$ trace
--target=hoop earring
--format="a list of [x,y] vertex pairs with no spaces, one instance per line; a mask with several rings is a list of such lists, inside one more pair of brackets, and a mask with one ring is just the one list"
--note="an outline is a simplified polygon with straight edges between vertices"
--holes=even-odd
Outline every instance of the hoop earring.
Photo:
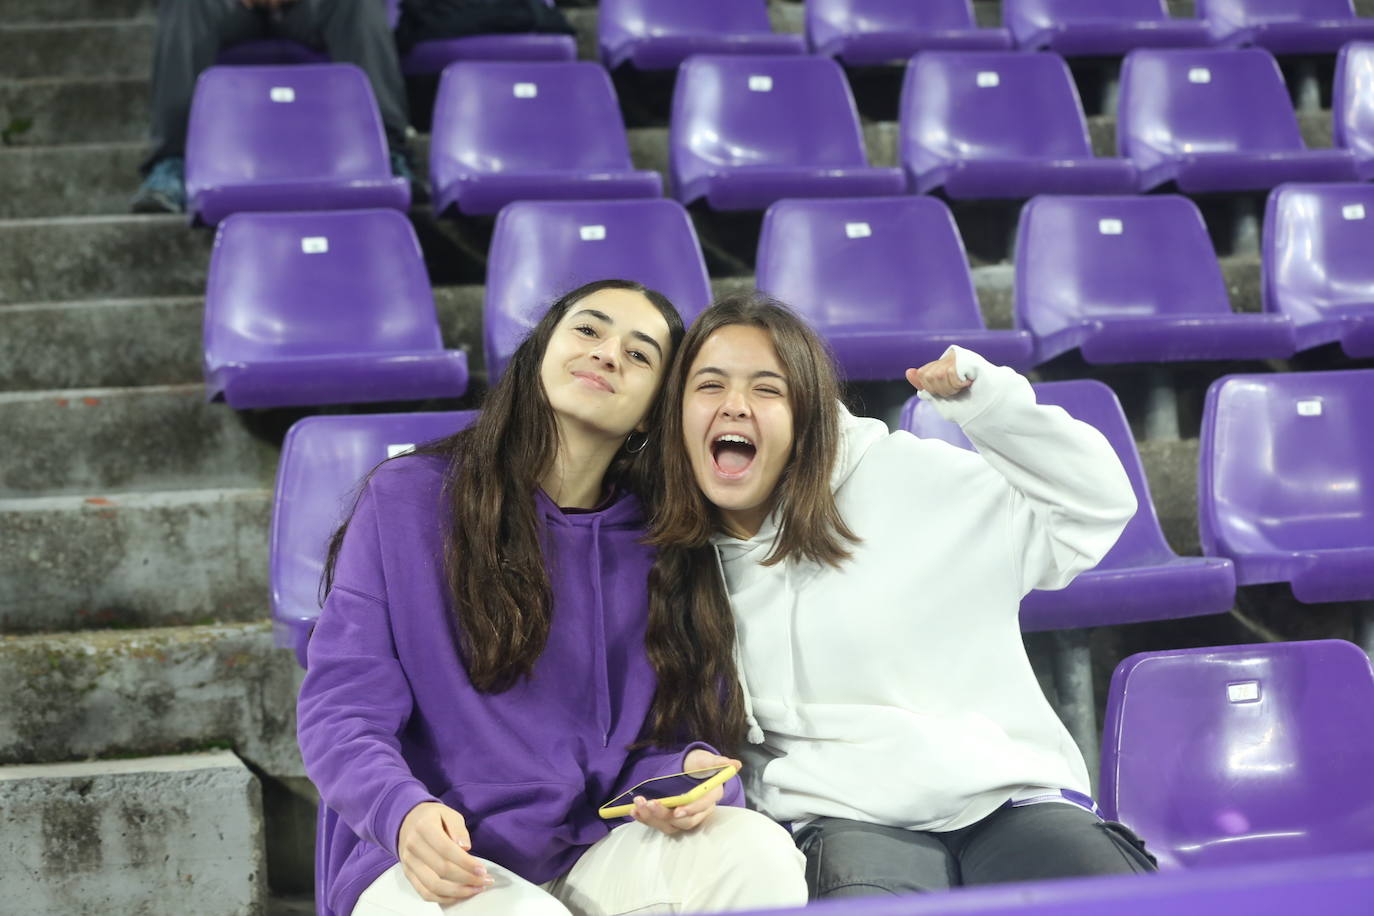
[[[648,434],[644,432],[635,431],[628,436],[625,445],[626,451],[632,454],[636,454],[642,451],[646,447],[649,440]],[[634,435],[638,435],[642,438],[636,443],[634,439]]]

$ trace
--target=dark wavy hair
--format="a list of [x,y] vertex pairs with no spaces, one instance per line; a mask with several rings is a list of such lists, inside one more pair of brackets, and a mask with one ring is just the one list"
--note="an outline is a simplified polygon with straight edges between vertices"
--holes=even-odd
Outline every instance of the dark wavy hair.
[[[479,418],[471,426],[448,437],[420,446],[414,453],[440,456],[446,460],[443,489],[448,524],[443,537],[444,565],[461,653],[471,682],[482,692],[501,693],[529,674],[546,645],[550,629],[553,598],[540,536],[542,529],[534,495],[556,456],[558,437],[555,417],[541,382],[540,369],[551,335],[571,308],[587,296],[607,288],[642,293],[666,319],[674,352],[684,336],[682,317],[666,297],[632,280],[608,279],[582,285],[556,300],[519,346],[506,369],[485,396]],[[606,472],[605,483],[635,493],[651,514],[660,473],[657,449],[645,448],[636,453],[621,448]],[[344,523],[331,537],[321,587],[322,599],[329,591],[348,522]],[[662,427],[662,397],[658,397],[646,420],[650,431]]]
[[652,517],[650,541],[659,551],[650,589],[650,616],[646,640],[665,700],[655,706],[656,731],[678,720],[703,735],[710,726],[723,734],[721,747],[736,747],[744,731],[743,701],[731,658],[722,657],[717,646],[735,646],[733,616],[710,537],[724,528],[718,511],[699,489],[685,449],[682,413],[688,374],[703,345],[717,330],[734,325],[757,326],[769,335],[785,373],[794,429],[793,453],[774,490],[781,515],[777,541],[763,564],[772,565],[794,557],[834,566],[851,556],[845,544],[859,541],[842,520],[829,483],[839,447],[839,383],[832,358],[821,339],[797,315],[780,302],[756,291],[729,295],[718,300],[696,320],[684,339],[664,390],[661,435],[656,438],[664,479]]

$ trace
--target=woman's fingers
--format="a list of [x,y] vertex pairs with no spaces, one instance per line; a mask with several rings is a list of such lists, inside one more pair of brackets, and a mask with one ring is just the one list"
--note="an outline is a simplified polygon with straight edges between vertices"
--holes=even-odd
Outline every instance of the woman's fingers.
[[923,367],[906,370],[906,378],[913,387],[939,397],[953,397],[973,383],[959,375],[954,354],[949,354],[939,360],[925,364]]

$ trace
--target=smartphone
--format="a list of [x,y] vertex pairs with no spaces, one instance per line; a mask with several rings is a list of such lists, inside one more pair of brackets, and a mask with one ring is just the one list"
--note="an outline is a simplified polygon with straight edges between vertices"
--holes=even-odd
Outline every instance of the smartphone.
[[738,771],[733,765],[726,764],[721,766],[689,771],[648,779],[611,799],[598,809],[599,816],[607,819],[628,816],[634,809],[634,797],[642,797],[670,808],[688,804],[698,799],[735,776]]

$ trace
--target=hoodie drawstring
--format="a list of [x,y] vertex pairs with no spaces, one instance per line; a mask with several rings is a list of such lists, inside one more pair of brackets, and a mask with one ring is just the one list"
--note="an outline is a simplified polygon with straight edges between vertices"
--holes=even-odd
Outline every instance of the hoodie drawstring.
[[[747,728],[747,741],[751,744],[761,744],[764,740],[764,734],[754,715],[751,693],[743,661],[739,639],[736,638],[733,648],[733,658],[742,695],[744,711]],[[713,544],[712,548],[716,561],[722,587],[726,587],[727,581],[719,546]]]
[[611,709],[608,661],[606,646],[607,641],[601,571],[602,565],[600,545],[601,516],[592,518],[593,575],[592,579],[595,614],[594,624],[596,637],[592,640],[594,648],[594,666],[596,682],[597,722],[603,736],[603,748],[608,746],[611,727]]

